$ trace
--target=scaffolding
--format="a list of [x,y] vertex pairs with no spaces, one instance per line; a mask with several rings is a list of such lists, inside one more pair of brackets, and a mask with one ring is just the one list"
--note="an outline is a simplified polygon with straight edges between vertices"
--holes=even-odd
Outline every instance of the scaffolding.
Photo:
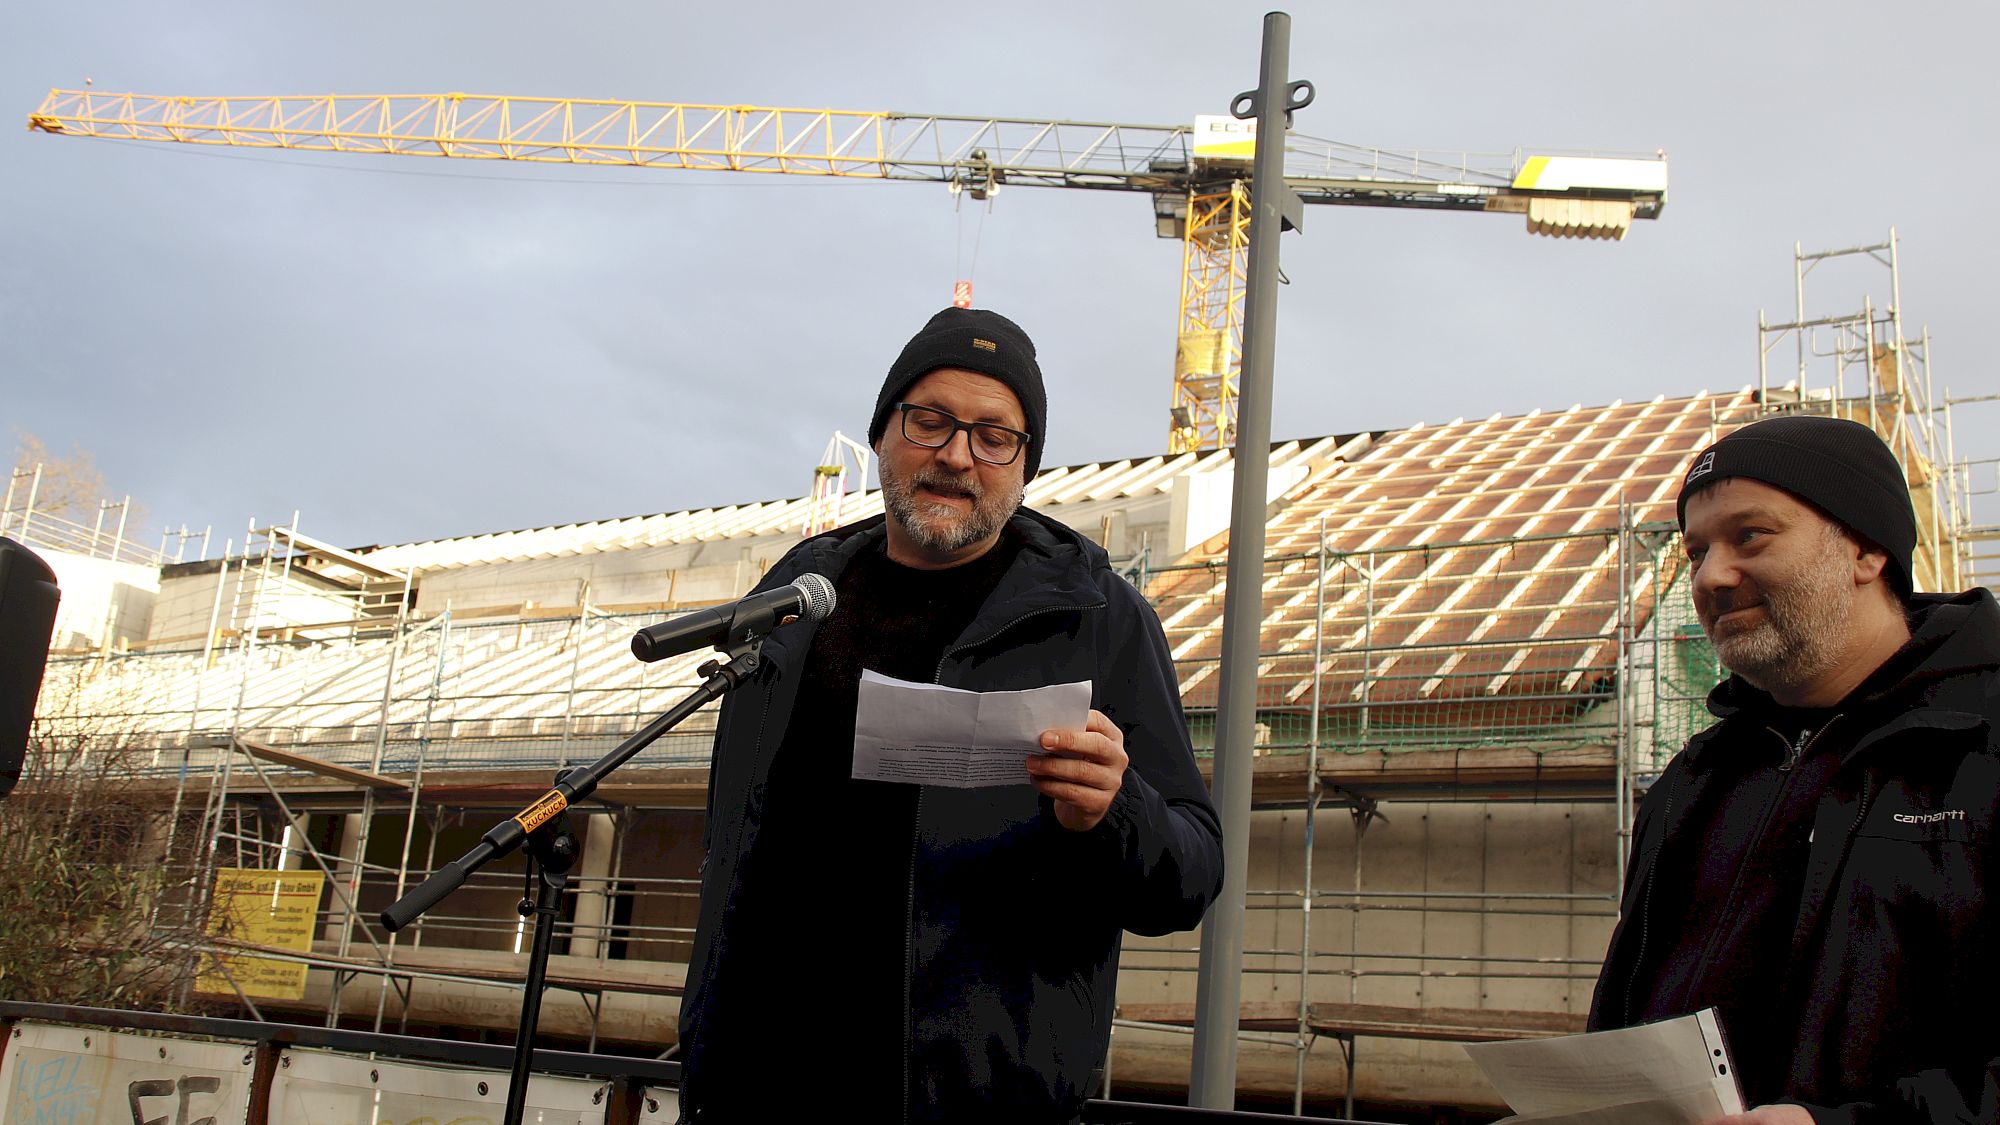
[[[208,627],[191,645],[143,646],[135,652],[56,654],[48,674],[63,713],[42,715],[48,734],[90,731],[149,748],[133,782],[154,787],[167,807],[162,852],[173,853],[178,833],[194,833],[202,859],[159,908],[180,925],[207,917],[212,873],[222,867],[319,870],[329,888],[316,916],[320,940],[309,954],[257,947],[258,957],[303,963],[331,978],[321,1003],[326,1023],[405,1027],[417,984],[519,991],[505,965],[465,965],[464,946],[518,953],[523,929],[519,918],[467,905],[499,907],[515,877],[498,864],[411,932],[387,935],[372,916],[439,863],[440,839],[485,827],[479,814],[547,780],[533,772],[595,758],[649,716],[661,691],[699,657],[642,666],[629,658],[629,635],[657,612],[608,612],[591,605],[586,585],[574,612],[473,616],[413,614],[412,576],[300,534],[296,513],[290,523],[252,528],[241,555],[230,544],[213,570]],[[572,879],[579,892],[566,907],[563,948],[599,960],[687,957],[695,880],[621,871],[619,837],[647,830],[646,811],[597,803],[583,810],[590,850],[613,861]],[[711,715],[656,744],[639,764],[705,765]],[[685,924],[648,923],[644,901],[685,900]],[[571,990],[597,1001],[619,985],[570,980]],[[242,944],[219,940],[199,953],[224,965]],[[375,984],[367,1012],[351,1010],[357,980]],[[657,981],[634,979],[636,991],[672,992]],[[426,940],[453,953],[423,955]]]
[[[1316,1040],[1337,1040],[1351,1095],[1357,1036],[1481,1038],[1578,1030],[1616,905],[1634,795],[1706,719],[1700,703],[1721,673],[1676,584],[1684,570],[1674,524],[1643,520],[1622,497],[1603,526],[1558,532],[1356,549],[1324,511],[1299,549],[1267,558],[1264,573],[1266,631],[1259,663],[1258,732],[1253,805],[1267,818],[1289,809],[1298,822],[1294,860],[1262,855],[1247,897],[1274,943],[1246,949],[1245,972],[1268,979],[1267,1000],[1245,1004],[1245,1027],[1294,1054],[1291,1096],[1299,1113],[1309,1090],[1308,1063]],[[1569,865],[1532,887],[1442,887],[1364,872],[1370,829],[1397,809],[1459,803],[1605,807],[1597,851],[1618,856],[1610,878],[1581,886]],[[1202,640],[1224,581],[1219,561],[1158,569],[1149,588],[1176,652],[1198,748],[1212,739],[1214,657]],[[1185,936],[1127,942],[1126,973],[1191,974],[1198,947]],[[1186,1023],[1189,1004],[1122,1005],[1121,1032],[1160,1032]],[[1600,935],[1514,952],[1507,937],[1551,922],[1602,928]],[[1476,918],[1475,946],[1454,950],[1434,945],[1458,915]],[[1500,981],[1530,1002],[1480,1011]],[[1406,926],[1377,927],[1370,915],[1416,919],[1417,943]],[[1748,419],[1717,417],[1718,428]]]
[[[630,633],[658,613],[592,606],[586,586],[575,609],[481,617],[410,612],[411,579],[302,536],[293,523],[252,530],[248,549],[214,568],[212,626],[200,646],[58,659],[95,692],[73,719],[153,746],[151,781],[172,794],[174,824],[198,833],[214,866],[319,869],[328,886],[312,954],[257,953],[305,962],[332,982],[316,996],[326,1022],[404,1030],[423,990],[514,989],[500,963],[467,966],[465,949],[518,953],[522,929],[509,910],[517,876],[495,868],[405,935],[383,934],[372,914],[458,851],[453,836],[474,833],[539,790],[549,770],[598,756],[649,716],[689,668],[637,664],[626,653]],[[1322,517],[1309,547],[1270,559],[1269,575],[1320,624],[1268,652],[1258,807],[1351,815],[1356,842],[1399,791],[1370,792],[1360,775],[1447,755],[1464,771],[1497,756],[1550,799],[1608,799],[1615,789],[1626,678],[1587,649],[1618,653],[1647,610],[1626,591],[1665,588],[1676,557],[1655,528],[1344,551]],[[640,863],[633,843],[696,822],[712,714],[663,739],[627,769],[639,774],[631,792],[584,811],[587,861],[565,911],[557,950],[605,967],[554,979],[586,1003],[593,1043],[607,993],[670,994],[677,981],[628,966],[686,961],[698,888],[693,860],[663,869]],[[1271,884],[1252,892],[1261,911],[1297,913],[1298,946],[1255,950],[1251,973],[1295,976],[1299,1081],[1303,1099],[1308,1050],[1330,1030],[1324,1000],[1356,1001],[1362,979],[1588,979],[1593,959],[1428,954],[1315,939],[1311,912],[1332,910],[1358,932],[1365,912],[1609,913],[1610,896],[1558,890],[1506,897],[1380,887],[1362,881],[1357,847],[1351,886],[1302,892]],[[1621,578],[1568,609],[1609,628],[1596,640],[1491,628],[1472,642],[1410,640],[1410,624],[1466,607],[1445,578],[1470,572],[1499,590],[1549,580],[1566,589],[1608,557],[1629,559],[1648,579]],[[1206,562],[1153,570],[1150,584],[1164,620],[1218,596],[1222,570]],[[1186,974],[1192,947],[1133,941],[1128,972]],[[1182,660],[1198,742],[1213,719],[1199,703],[1211,656]],[[1143,1005],[1119,1024],[1121,1035],[1181,1018]],[[1359,615],[1361,642],[1350,644],[1331,606]],[[189,884],[175,906],[199,914],[207,886]],[[1433,583],[1435,595],[1411,595],[1397,575]],[[1487,691],[1500,669],[1511,667],[1514,689]],[[1309,875],[1317,848],[1309,828],[1302,857]],[[1446,670],[1416,664],[1472,652]]]
[[[1904,323],[1898,238],[1893,227],[1884,242],[1811,253],[1794,244],[1794,319],[1772,324],[1759,312],[1759,397],[1774,412],[1821,413],[1865,423],[1884,438],[1904,466],[1920,533],[1912,570],[1919,591],[1954,591],[1976,583],[1978,561],[1972,544],[1993,539],[1992,530],[1975,528],[1972,470],[1993,460],[1957,460],[1947,402],[1936,394],[1930,363],[1931,343],[1928,327],[1911,336]],[[1831,313],[1808,301],[1807,281],[1817,270],[1851,264],[1879,266],[1886,273],[1887,301],[1879,300],[1865,284],[1860,308],[1837,304]],[[1774,388],[1770,371],[1772,353],[1789,341],[1793,349],[1793,378]]]
[[[1562,870],[1527,885],[1400,882],[1392,864],[1365,870],[1371,827],[1437,801],[1597,806],[1598,852],[1621,848],[1630,827],[1630,796],[1705,719],[1699,701],[1721,673],[1676,589],[1682,561],[1674,528],[1619,498],[1605,523],[1559,531],[1354,548],[1355,530],[1324,509],[1267,561],[1256,804],[1294,858],[1264,857],[1249,896],[1268,939],[1247,950],[1245,971],[1266,983],[1246,1009],[1246,1036],[1294,1055],[1296,1105],[1331,1081],[1310,1065],[1319,1039],[1339,1042],[1343,1075],[1363,1031],[1385,983],[1409,993],[1399,1019],[1447,1011],[1468,1035],[1521,1034],[1528,1015],[1549,1016],[1542,1033],[1573,1025],[1598,967],[1587,927],[1608,927],[1616,909],[1616,877],[1589,886]],[[155,748],[153,782],[170,790],[217,865],[320,869],[328,885],[315,952],[292,955],[332,980],[316,997],[328,1022],[403,1031],[429,991],[512,990],[504,958],[520,950],[516,875],[496,866],[410,932],[383,934],[372,914],[460,850],[455,844],[539,792],[548,770],[597,757],[652,714],[692,664],[641,665],[626,654],[630,633],[658,612],[592,606],[585,587],[575,608],[482,617],[409,611],[410,574],[356,572],[349,559],[297,533],[295,524],[254,531],[250,550],[215,569],[216,626],[201,647],[58,659],[98,689],[79,722],[130,730]],[[671,995],[688,953],[698,884],[688,829],[698,822],[712,714],[652,746],[584,817],[585,864],[564,910],[557,951],[599,967],[557,970],[555,982],[585,1005],[593,1045],[609,997]],[[1212,729],[1213,654],[1202,650],[1224,571],[1211,559],[1152,570],[1148,588],[1174,645],[1198,747]],[[1124,975],[1162,997],[1190,996],[1195,946],[1186,938],[1127,940]],[[1121,1005],[1120,1042],[1183,1027],[1190,1003],[1140,999]],[[1523,949],[1517,939],[1554,923],[1583,929],[1560,948]],[[1693,442],[1755,414],[1753,402],[1704,415]],[[1457,949],[1435,937],[1457,919],[1475,919],[1479,942]],[[1479,1027],[1479,994],[1552,997],[1498,1009]],[[648,860],[678,829],[679,861]],[[1557,488],[1544,509],[1567,511]]]
[[162,529],[157,547],[150,548],[128,536],[128,524],[133,510],[131,496],[95,501],[88,526],[75,518],[75,505],[50,503],[43,490],[49,465],[41,462],[12,469],[0,508],[0,536],[8,536],[25,545],[95,559],[154,567],[182,561],[191,542],[199,540],[198,557],[206,557],[210,541],[210,528],[192,531],[185,525]]
[[[1286,1064],[1294,1107],[1356,1089],[1357,1040],[1509,1037],[1578,1028],[1617,907],[1636,798],[1708,716],[1703,699],[1724,674],[1690,607],[1673,503],[1688,457],[1732,428],[1776,412],[1821,411],[1868,422],[1893,443],[1919,497],[1921,582],[1976,572],[1965,462],[1951,460],[1950,399],[1931,398],[1928,337],[1905,339],[1897,297],[1852,315],[1806,315],[1807,272],[1847,256],[1896,267],[1894,234],[1884,245],[1795,257],[1796,319],[1759,325],[1761,357],[1795,338],[1797,377],[1729,393],[1418,426],[1380,436],[1365,455],[1311,468],[1274,509],[1264,570],[1250,930],[1246,933],[1244,1035]],[[312,953],[281,954],[319,969],[325,1021],[397,1029],[444,1018],[426,997],[515,992],[524,923],[511,912],[519,875],[498,863],[408,932],[383,934],[372,915],[546,786],[549,771],[598,757],[650,718],[706,654],[643,665],[627,655],[631,632],[682,605],[596,605],[582,579],[572,608],[415,612],[416,576],[304,537],[292,522],[253,530],[244,552],[215,563],[209,626],[197,644],[57,657],[50,672],[84,685],[74,719],[154,748],[148,775],[220,865],[320,869],[329,887]],[[580,1013],[560,1035],[630,1040],[679,988],[692,941],[712,709],[648,748],[579,809],[585,851],[561,920],[552,980]],[[1164,623],[1198,753],[1212,742],[1226,543],[1217,537],[1181,561],[1134,572]],[[1191,1020],[1196,944],[1184,936],[1126,939],[1116,1023],[1117,1081],[1144,1083],[1146,1046],[1184,1035]],[[1317,1066],[1314,1046],[1336,1042],[1340,1059]],[[190,883],[181,903],[196,910],[207,888]]]

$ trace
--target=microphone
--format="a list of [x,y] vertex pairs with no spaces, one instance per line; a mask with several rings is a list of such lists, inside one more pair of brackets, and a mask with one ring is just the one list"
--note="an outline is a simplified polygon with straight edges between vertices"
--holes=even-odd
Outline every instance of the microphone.
[[808,572],[791,584],[772,590],[751,594],[732,603],[699,610],[639,630],[632,639],[632,652],[640,661],[652,662],[704,647],[723,647],[767,634],[783,619],[794,615],[815,622],[825,619],[835,607],[835,589],[824,576]]

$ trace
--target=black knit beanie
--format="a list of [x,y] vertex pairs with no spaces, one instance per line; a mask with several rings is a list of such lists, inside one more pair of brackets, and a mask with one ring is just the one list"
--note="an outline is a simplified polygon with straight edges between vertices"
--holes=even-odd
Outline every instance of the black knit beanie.
[[911,385],[926,374],[941,367],[956,367],[989,376],[1007,385],[1022,406],[1031,438],[1024,452],[1025,480],[1032,480],[1038,469],[1045,437],[1046,395],[1032,340],[1014,322],[990,310],[949,307],[934,315],[904,348],[890,369],[878,397],[867,436],[870,446],[877,444],[887,427],[889,415]]
[[1677,513],[1684,532],[1686,505],[1693,494],[1724,479],[1745,478],[1772,485],[1812,505],[1843,526],[1888,552],[1887,574],[1892,585],[1906,601],[1913,589],[1911,562],[1918,532],[1904,472],[1889,447],[1869,426],[1853,421],[1822,416],[1790,415],[1762,420],[1738,429],[1712,444],[1694,460],[1679,495]]

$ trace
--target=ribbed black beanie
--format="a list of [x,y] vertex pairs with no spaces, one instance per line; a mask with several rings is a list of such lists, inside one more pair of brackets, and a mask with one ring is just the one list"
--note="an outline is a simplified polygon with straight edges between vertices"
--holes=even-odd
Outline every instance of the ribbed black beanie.
[[1912,558],[1917,536],[1916,521],[1904,473],[1889,447],[1873,429],[1858,422],[1822,416],[1792,415],[1761,420],[1736,430],[1711,445],[1696,458],[1685,479],[1676,507],[1680,525],[1685,531],[1687,502],[1697,491],[1729,478],[1745,478],[1772,485],[1801,499],[1888,553],[1887,574],[1898,593],[1907,600],[1913,589]]
[[889,414],[910,386],[928,372],[944,367],[960,368],[995,378],[1008,386],[1022,406],[1031,438],[1024,453],[1026,480],[1032,480],[1038,470],[1045,436],[1046,394],[1033,343],[1023,330],[1008,318],[989,310],[949,307],[934,315],[904,348],[890,369],[878,397],[868,433],[869,445],[878,443],[887,426]]

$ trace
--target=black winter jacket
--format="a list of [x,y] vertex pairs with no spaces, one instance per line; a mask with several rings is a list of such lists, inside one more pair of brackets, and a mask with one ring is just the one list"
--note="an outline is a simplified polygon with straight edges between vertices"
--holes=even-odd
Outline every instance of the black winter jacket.
[[[1172,665],[1158,617],[1137,590],[1110,569],[1104,551],[1057,522],[1023,508],[1011,521],[1025,543],[964,634],[946,649],[934,681],[974,690],[1007,690],[1090,680],[1092,703],[1122,729],[1130,764],[1106,818],[1089,833],[1071,833],[1056,821],[1049,801],[1027,785],[962,790],[924,786],[918,799],[909,870],[905,979],[883,983],[906,997],[905,1115],[908,1120],[1065,1121],[1080,1113],[1108,1044],[1120,930],[1152,935],[1193,928],[1221,887],[1220,825],[1193,758]],[[803,623],[771,634],[757,678],[725,699],[711,765],[700,913],[681,1013],[683,1121],[701,1121],[703,1021],[730,1001],[730,982],[758,967],[731,962],[730,937],[738,869],[757,837],[767,772],[785,733],[814,632]],[[758,589],[787,584],[809,570],[836,580],[849,562],[884,538],[879,517],[805,541],[774,566]]]
[[[1768,966],[1777,1025],[1797,1028],[1782,1087],[1820,1123],[2000,1122],[2000,903],[1996,903],[1996,813],[2000,813],[2000,608],[1986,589],[1954,596],[1917,595],[1912,608],[1913,644],[1929,649],[1916,669],[1897,684],[1842,703],[1845,754],[1818,799],[1788,963]],[[1640,809],[1622,908],[1593,1001],[1592,1029],[1627,1026],[1642,1000],[1633,994],[1648,940],[1649,910],[1668,918],[1673,911],[1654,902],[1655,862],[1665,846],[1676,850],[1691,810],[1711,799],[1716,763],[1727,756],[1768,751],[1775,733],[1758,722],[1771,700],[1733,676],[1711,694],[1708,706],[1721,721],[1693,738],[1648,792]]]

